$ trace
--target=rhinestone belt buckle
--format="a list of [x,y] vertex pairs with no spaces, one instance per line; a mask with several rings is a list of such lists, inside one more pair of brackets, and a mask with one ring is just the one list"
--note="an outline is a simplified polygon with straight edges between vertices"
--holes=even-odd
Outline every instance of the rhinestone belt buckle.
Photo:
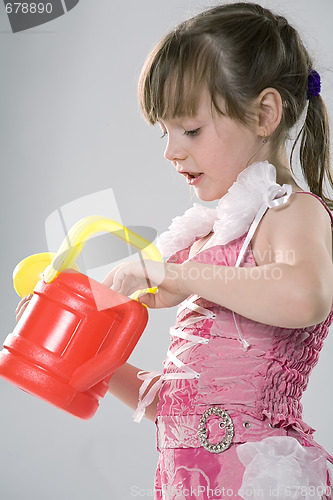
[[[232,420],[230,416],[227,411],[219,407],[212,407],[205,411],[201,418],[199,422],[197,434],[200,441],[203,447],[208,451],[212,453],[220,453],[228,449],[232,442],[234,434],[234,425]],[[207,430],[206,425],[207,421],[213,414],[221,418],[220,427],[225,429],[225,435],[223,439],[219,443],[215,444],[210,443],[207,437]]]

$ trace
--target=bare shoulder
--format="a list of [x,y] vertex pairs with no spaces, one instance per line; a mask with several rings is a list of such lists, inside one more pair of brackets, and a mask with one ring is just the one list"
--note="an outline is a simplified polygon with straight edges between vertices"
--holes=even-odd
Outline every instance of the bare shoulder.
[[324,205],[314,196],[310,194],[293,192],[286,204],[268,210],[262,220],[259,226],[253,242],[253,247],[262,253],[263,249],[274,248],[285,248],[291,245],[299,247],[304,246],[313,250],[320,247],[327,252],[332,260],[332,236],[331,219]]
[[279,207],[268,210],[266,216],[266,227],[267,235],[271,240],[276,234],[276,229],[283,228],[287,231],[295,231],[299,234],[309,234],[316,238],[323,240],[328,239],[331,243],[331,219],[326,209],[319,199],[307,193],[293,192],[287,203]]

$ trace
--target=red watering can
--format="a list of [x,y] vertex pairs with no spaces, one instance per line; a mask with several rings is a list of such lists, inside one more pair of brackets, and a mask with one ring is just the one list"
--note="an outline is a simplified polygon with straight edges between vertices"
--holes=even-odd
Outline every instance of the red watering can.
[[[13,332],[6,338],[3,349],[0,353],[0,375],[20,388],[82,419],[90,419],[98,409],[99,401],[106,394],[112,373],[127,360],[138,341],[148,321],[147,307],[134,299],[144,291],[138,291],[129,298],[114,291],[74,269],[76,259],[87,239],[95,233],[106,231],[112,232],[139,250],[144,257],[161,261],[161,255],[153,244],[112,220],[96,216],[84,218],[73,226],[51,263],[46,269],[54,254],[37,254],[23,260],[14,271],[14,287],[22,297],[34,291],[32,298]],[[38,280],[44,270],[43,278]],[[155,292],[156,288],[147,291]]]

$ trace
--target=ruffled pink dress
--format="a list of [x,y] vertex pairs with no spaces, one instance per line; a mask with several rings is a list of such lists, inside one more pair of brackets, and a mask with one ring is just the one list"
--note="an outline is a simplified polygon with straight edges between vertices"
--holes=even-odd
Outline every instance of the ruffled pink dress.
[[[203,500],[228,498],[239,499],[330,499],[332,484],[327,459],[333,464],[333,459],[313,438],[314,429],[303,421],[301,397],[308,384],[310,373],[318,361],[319,355],[333,319],[333,307],[327,319],[319,324],[304,328],[284,328],[259,323],[237,314],[219,305],[193,295],[179,305],[176,323],[171,330],[171,342],[161,378],[154,389],[160,389],[157,417],[157,446],[160,453],[155,482],[155,499],[183,499],[194,498]],[[225,244],[215,244],[202,250],[189,260],[193,262],[232,267],[235,274],[238,265],[249,268],[249,273],[255,273],[256,263],[249,244],[254,223],[245,233]],[[181,264],[189,258],[190,245],[173,253],[167,261]],[[333,216],[326,206],[333,228]],[[272,199],[278,200],[279,196],[273,195]]]

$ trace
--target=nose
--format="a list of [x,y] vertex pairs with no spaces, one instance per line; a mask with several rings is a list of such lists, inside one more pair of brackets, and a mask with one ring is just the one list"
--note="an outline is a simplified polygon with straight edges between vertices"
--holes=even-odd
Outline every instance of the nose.
[[171,138],[169,133],[168,138],[168,140],[167,145],[164,152],[164,157],[168,160],[172,162],[177,161],[184,160],[186,156],[186,152],[185,151],[181,146],[179,142],[174,139],[176,138]]

